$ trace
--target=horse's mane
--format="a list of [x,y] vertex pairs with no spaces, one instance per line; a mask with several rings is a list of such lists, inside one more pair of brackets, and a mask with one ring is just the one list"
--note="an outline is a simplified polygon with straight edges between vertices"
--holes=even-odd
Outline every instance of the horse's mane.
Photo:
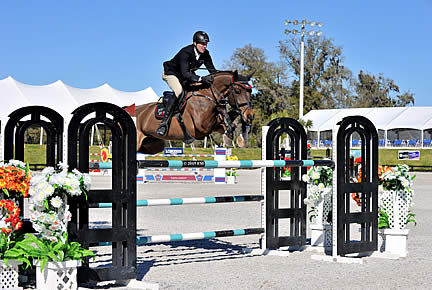
[[226,74],[233,75],[234,73],[234,71],[231,71],[228,70],[224,71],[217,71],[210,74],[214,76]]

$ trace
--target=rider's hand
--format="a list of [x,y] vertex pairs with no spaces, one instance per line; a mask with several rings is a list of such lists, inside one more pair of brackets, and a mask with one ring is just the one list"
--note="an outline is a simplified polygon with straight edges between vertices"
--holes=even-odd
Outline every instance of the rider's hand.
[[214,81],[214,77],[211,75],[206,75],[208,76],[204,76],[201,78],[201,82],[205,84],[211,85]]

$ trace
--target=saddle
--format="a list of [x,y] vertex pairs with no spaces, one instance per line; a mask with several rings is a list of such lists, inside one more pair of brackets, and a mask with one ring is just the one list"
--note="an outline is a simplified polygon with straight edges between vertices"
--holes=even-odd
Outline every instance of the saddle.
[[[173,116],[176,116],[184,135],[183,142],[186,144],[191,144],[196,139],[190,135],[184,123],[182,116],[185,107],[187,102],[188,98],[186,98],[187,93],[183,93],[179,100],[178,100],[173,112]],[[169,98],[177,98],[172,91],[165,91],[156,106],[155,111],[155,118],[161,120],[166,113],[166,109],[167,103]]]
[[[170,91],[164,91],[157,104],[155,110],[155,118],[159,120],[163,119],[164,116],[166,112],[166,106],[169,98],[175,98],[174,92]],[[182,114],[187,101],[187,100],[183,95],[174,109],[173,115],[174,115],[178,113]]]

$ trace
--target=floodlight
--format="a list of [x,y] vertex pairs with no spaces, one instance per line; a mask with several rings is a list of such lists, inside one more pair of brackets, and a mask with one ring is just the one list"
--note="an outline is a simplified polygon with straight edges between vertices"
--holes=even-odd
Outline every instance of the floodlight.
[[312,27],[316,25],[316,23],[317,22],[313,21],[309,23],[311,25],[309,26],[313,26]]
[[295,25],[298,25],[299,22],[297,21],[299,20],[295,20],[291,22]]
[[321,36],[322,34],[321,30],[320,32],[319,30],[316,34],[317,36]]
[[310,31],[307,33],[311,36],[313,36],[315,33],[315,31]]
[[318,28],[319,27],[322,27],[323,24],[319,22],[320,23],[317,23]]

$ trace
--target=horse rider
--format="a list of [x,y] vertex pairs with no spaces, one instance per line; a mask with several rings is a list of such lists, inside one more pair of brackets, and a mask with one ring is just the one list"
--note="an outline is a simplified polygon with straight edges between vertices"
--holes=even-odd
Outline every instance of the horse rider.
[[196,31],[193,36],[193,43],[183,48],[170,60],[163,63],[163,71],[162,78],[174,92],[175,96],[168,99],[165,114],[157,130],[157,135],[166,136],[168,132],[170,120],[176,106],[178,99],[180,99],[185,92],[183,86],[193,83],[200,83],[211,85],[213,82],[213,76],[209,75],[205,76],[198,76],[195,72],[203,63],[210,74],[218,71],[215,68],[211,57],[207,47],[209,41],[209,37],[207,33],[203,31]]

